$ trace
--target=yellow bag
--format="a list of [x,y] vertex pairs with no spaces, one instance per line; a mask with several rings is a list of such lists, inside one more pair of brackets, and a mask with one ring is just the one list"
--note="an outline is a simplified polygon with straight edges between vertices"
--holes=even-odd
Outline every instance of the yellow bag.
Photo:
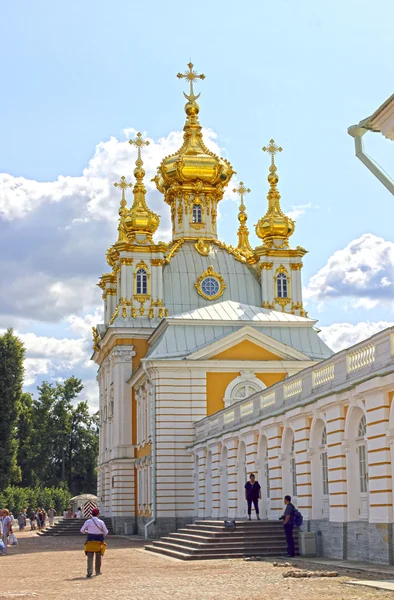
[[100,552],[102,556],[104,555],[106,548],[106,542],[97,541],[95,540],[90,540],[92,541],[87,541],[84,546],[84,553],[91,552],[95,553]]

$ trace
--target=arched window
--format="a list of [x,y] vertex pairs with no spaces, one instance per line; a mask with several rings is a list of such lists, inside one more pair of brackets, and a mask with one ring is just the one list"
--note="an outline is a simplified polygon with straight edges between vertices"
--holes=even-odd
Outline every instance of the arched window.
[[235,387],[231,395],[235,402],[248,397],[257,392],[261,389],[256,385],[246,382],[248,383],[242,383]]
[[358,454],[359,470],[360,490],[361,494],[368,492],[368,482],[367,467],[366,446],[365,442],[366,430],[366,419],[364,414],[360,420],[358,428],[357,449]]
[[287,276],[283,273],[279,273],[276,278],[277,282],[277,297],[280,298],[288,298],[288,281]]
[[192,223],[202,223],[202,209],[200,205],[195,204],[194,206],[193,204],[192,215]]
[[136,293],[139,295],[147,295],[148,293],[148,275],[146,270],[142,268],[139,268],[136,274]]
[[291,448],[290,465],[292,480],[292,496],[296,497],[297,495],[297,484],[296,469],[295,448],[294,436],[293,436]]
[[327,448],[327,434],[325,426],[322,433],[321,442],[321,460],[322,478],[323,496],[328,496],[329,492],[328,475],[328,471]]

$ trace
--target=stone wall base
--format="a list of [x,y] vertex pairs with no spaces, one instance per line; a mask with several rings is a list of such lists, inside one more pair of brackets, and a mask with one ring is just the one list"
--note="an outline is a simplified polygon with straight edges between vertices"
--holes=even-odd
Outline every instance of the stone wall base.
[[136,524],[136,520],[135,516],[112,516],[112,523],[114,530],[115,535],[135,535],[137,532]]
[[313,520],[304,523],[304,530],[316,532],[317,550],[319,555],[329,558],[381,564],[393,564],[394,552],[393,546],[394,524],[376,523],[370,523],[363,521],[352,521],[347,523],[331,522],[324,520]]

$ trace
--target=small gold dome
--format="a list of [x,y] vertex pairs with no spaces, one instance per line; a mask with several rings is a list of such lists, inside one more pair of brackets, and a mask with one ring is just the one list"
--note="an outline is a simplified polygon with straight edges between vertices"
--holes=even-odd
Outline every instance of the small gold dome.
[[127,233],[134,234],[146,234],[150,240],[153,233],[155,233],[160,224],[160,220],[159,216],[148,208],[145,198],[146,190],[143,181],[145,175],[145,171],[142,167],[142,160],[137,158],[134,174],[137,180],[133,190],[134,200],[132,207],[128,210],[126,215],[124,218],[124,222]]
[[293,233],[295,229],[295,224],[293,220],[282,212],[280,205],[280,194],[277,188],[279,177],[277,173],[277,168],[274,162],[274,157],[277,152],[281,152],[282,148],[276,146],[274,140],[270,140],[270,145],[262,150],[271,153],[271,164],[269,170],[269,174],[267,178],[270,185],[270,189],[267,196],[268,202],[268,208],[266,214],[258,222],[255,227],[256,233],[259,238],[263,240],[266,245],[271,245],[274,240],[281,240],[287,245],[288,239]]

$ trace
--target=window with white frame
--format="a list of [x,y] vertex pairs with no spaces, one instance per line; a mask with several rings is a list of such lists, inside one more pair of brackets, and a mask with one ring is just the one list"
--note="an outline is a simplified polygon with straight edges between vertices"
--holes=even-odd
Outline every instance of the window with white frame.
[[280,298],[288,298],[288,280],[287,276],[283,273],[279,273],[277,276],[276,280],[277,286],[277,297]]
[[253,383],[246,382],[242,382],[235,387],[232,392],[231,396],[237,401],[248,397],[262,389]]
[[322,479],[323,495],[329,495],[328,472],[327,446],[327,434],[325,426],[322,433],[321,442],[321,459]]
[[192,214],[192,223],[202,223],[202,209],[200,205],[196,204],[193,205]]
[[360,492],[365,494],[368,490],[368,479],[367,458],[365,438],[366,438],[366,419],[364,414],[360,420],[358,428],[357,446],[359,469]]
[[296,468],[295,447],[294,436],[293,436],[291,448],[290,461],[290,466],[292,481],[292,496],[296,497],[297,495],[297,485]]
[[136,291],[137,295],[147,295],[148,293],[148,274],[146,270],[142,268],[141,268],[137,270],[136,277]]

